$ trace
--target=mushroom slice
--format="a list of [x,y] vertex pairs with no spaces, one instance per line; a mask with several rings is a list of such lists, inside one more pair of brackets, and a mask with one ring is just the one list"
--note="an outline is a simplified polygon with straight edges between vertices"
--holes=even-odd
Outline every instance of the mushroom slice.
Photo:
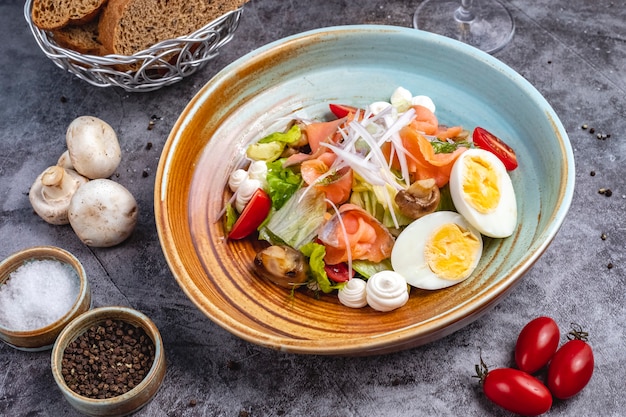
[[440,192],[435,180],[431,178],[416,181],[405,190],[401,190],[396,194],[395,201],[399,208],[402,214],[413,219],[417,219],[427,214],[434,212],[438,206],[440,201]]
[[120,184],[108,179],[96,179],[89,182],[80,187],[71,199],[68,214],[70,224],[75,232],[82,242],[89,246],[96,247],[108,247],[116,245],[128,238],[134,229],[137,221],[138,211],[136,200],[126,188]]
[[289,288],[306,283],[307,280],[308,264],[305,257],[300,251],[285,245],[274,245],[266,248],[257,253],[254,262],[258,274],[272,282],[282,287]]
[[68,213],[69,206],[72,197],[78,188],[89,181],[87,178],[70,169],[66,169],[60,166],[50,166],[37,177],[30,189],[29,194],[29,200],[35,212],[48,223],[58,225],[69,224]]

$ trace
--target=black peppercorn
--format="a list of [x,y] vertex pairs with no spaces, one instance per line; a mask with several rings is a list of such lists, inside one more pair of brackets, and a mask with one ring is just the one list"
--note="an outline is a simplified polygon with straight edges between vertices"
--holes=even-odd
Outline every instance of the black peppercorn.
[[154,362],[155,348],[154,344],[142,328],[134,326],[121,320],[108,320],[98,326],[92,326],[66,347],[62,360],[62,368],[61,372],[70,389],[80,395],[96,399],[110,398],[126,393],[142,381]]

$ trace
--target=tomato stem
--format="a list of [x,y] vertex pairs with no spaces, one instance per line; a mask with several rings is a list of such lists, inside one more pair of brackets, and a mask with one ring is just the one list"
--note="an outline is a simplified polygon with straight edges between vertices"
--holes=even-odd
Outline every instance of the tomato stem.
[[474,378],[479,378],[479,382],[482,386],[484,383],[484,381],[489,372],[488,366],[486,364],[482,358],[482,353],[480,353],[479,356],[480,360],[480,364],[475,364],[475,369],[476,375],[473,375]]
[[576,323],[571,323],[572,329],[567,335],[568,340],[581,340],[587,342],[588,340],[589,333],[583,330],[582,326]]

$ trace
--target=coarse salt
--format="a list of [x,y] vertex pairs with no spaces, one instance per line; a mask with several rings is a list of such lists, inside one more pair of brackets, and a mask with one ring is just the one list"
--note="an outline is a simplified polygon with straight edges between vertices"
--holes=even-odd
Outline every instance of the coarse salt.
[[78,296],[80,284],[78,274],[70,265],[63,262],[54,260],[43,259],[29,261],[25,263],[10,274],[8,279],[0,286],[0,326],[16,331],[25,331],[39,329],[53,323],[67,313],[71,308]]

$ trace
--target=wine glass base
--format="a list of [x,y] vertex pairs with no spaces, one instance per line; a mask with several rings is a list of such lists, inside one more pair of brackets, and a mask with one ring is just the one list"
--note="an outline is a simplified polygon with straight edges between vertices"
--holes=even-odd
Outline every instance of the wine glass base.
[[471,8],[475,18],[469,22],[463,21],[455,16],[461,5],[460,0],[426,0],[418,6],[413,19],[413,26],[418,29],[442,35],[465,43],[491,54],[500,50],[509,43],[513,36],[515,28],[515,23],[509,11],[498,0],[475,0]]

